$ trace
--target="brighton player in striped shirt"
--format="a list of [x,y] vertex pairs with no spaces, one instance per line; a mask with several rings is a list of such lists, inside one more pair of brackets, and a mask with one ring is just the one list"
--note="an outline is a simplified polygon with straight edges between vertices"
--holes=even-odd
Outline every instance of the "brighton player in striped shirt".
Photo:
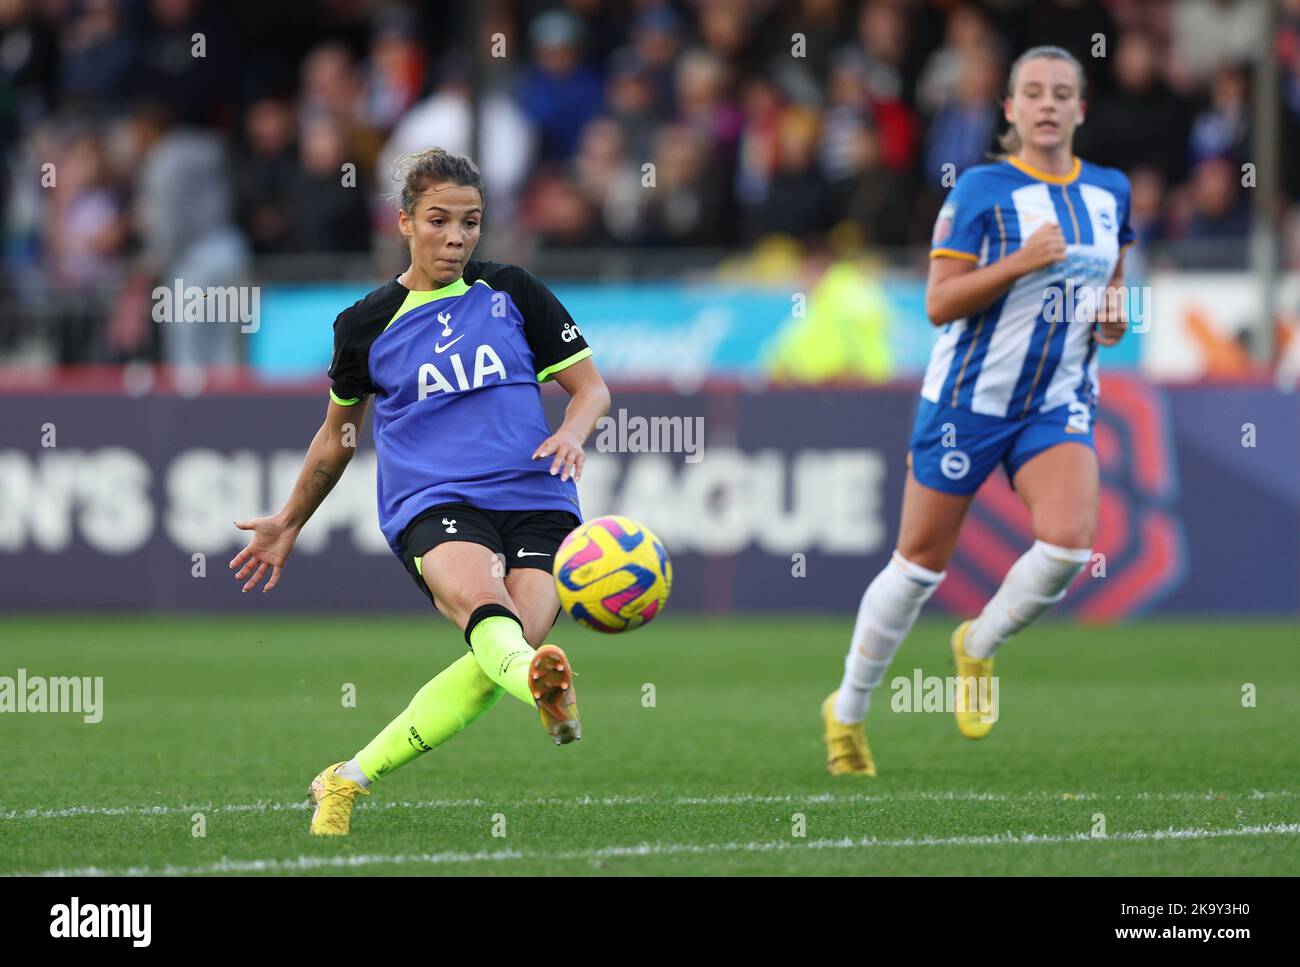
[[[483,187],[477,168],[465,158],[433,148],[400,160],[398,225],[412,259],[407,270],[340,314],[335,323],[330,399],[325,420],[309,449],[293,493],[278,514],[237,524],[253,536],[230,564],[248,592],[267,577],[264,592],[273,589],[299,532],[348,467],[369,397],[373,397],[380,525],[388,543],[423,594],[462,631],[470,650],[420,689],[403,712],[349,760],[326,767],[311,783],[309,793],[315,806],[309,830],[318,835],[348,834],[354,801],[375,781],[456,735],[508,693],[540,712],[542,724],[557,745],[581,738],[571,668],[562,649],[544,642],[560,610],[551,565],[561,540],[580,523],[576,485],[584,463],[583,442],[610,405],[610,395],[571,316],[544,285],[520,267],[473,259],[483,212]],[[542,409],[539,384],[554,378],[571,396],[561,425],[552,434]]]
[[1099,472],[1092,434],[1098,383],[1096,347],[1116,344],[1127,327],[1123,304],[1123,249],[1131,240],[1128,181],[1121,172],[1083,162],[1072,153],[1073,133],[1084,118],[1084,75],[1079,61],[1060,47],[1033,47],[1012,65],[1004,108],[1009,128],[1001,160],[963,171],[942,208],[935,227],[926,297],[927,314],[942,331],[933,349],[909,446],[909,465],[896,550],[862,596],[840,687],[821,708],[831,774],[876,775],[863,724],[871,696],[927,599],[944,578],[967,509],[980,486],[999,463],[1030,512],[1035,542],[1012,566],[980,615],[957,626],[951,640],[959,680],[954,711],[959,732],[975,740],[987,734],[997,717],[991,678],[995,650],[1057,602],[1090,557],[1097,517]]

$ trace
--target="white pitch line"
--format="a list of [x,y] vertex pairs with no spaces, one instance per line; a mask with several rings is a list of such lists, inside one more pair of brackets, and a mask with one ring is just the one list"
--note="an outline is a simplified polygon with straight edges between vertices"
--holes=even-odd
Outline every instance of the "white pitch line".
[[1300,835],[1300,823],[1210,829],[1192,828],[1126,832],[1097,837],[1087,833],[1058,834],[1012,833],[958,837],[857,838],[712,843],[645,843],[552,853],[515,850],[413,854],[334,856],[299,856],[293,859],[221,860],[208,865],[151,867],[54,869],[21,875],[60,877],[123,876],[167,876],[312,871],[322,869],[349,869],[374,865],[448,865],[525,860],[568,862],[630,857],[779,852],[789,850],[841,850],[968,846],[1045,845],[1104,842],[1138,843],[1279,835]]
[[[1116,794],[1056,792],[1035,792],[1012,794],[977,792],[923,792],[785,795],[736,794],[698,797],[631,796],[507,799],[473,798],[367,802],[358,803],[356,809],[369,812],[402,809],[485,808],[548,806],[586,807],[591,806],[614,807],[636,805],[695,806],[795,804],[839,804],[909,802],[979,802],[1164,801],[1175,802],[1243,799],[1256,800],[1297,797],[1295,790],[1255,790],[1249,793],[1205,792],[1185,792]],[[0,813],[0,821],[61,819],[71,817],[160,816],[196,813],[260,813],[307,810],[306,798],[297,801],[230,804],[196,803],[176,805],[72,806],[59,808],[14,810]]]

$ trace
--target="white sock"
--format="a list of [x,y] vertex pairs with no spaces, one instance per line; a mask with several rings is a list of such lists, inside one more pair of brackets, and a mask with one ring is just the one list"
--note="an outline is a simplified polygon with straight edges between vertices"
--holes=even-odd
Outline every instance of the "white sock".
[[894,655],[913,625],[922,607],[944,576],[908,561],[895,550],[890,561],[868,586],[861,600],[834,712],[836,720],[847,724],[863,721],[869,706],[871,691],[878,686]]
[[364,788],[372,783],[360,766],[355,758],[354,758],[341,765],[335,770],[337,775],[353,780],[359,784]]
[[1012,565],[1000,587],[967,632],[964,648],[971,657],[986,658],[993,654],[1006,640],[1036,619],[1051,605],[1064,597],[1068,586],[1091,557],[1091,549],[1064,548],[1037,540],[1029,550]]

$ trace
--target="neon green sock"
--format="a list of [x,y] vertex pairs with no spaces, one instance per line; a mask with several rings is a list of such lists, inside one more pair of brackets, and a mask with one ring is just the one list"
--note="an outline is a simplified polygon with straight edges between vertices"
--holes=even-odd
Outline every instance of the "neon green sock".
[[472,654],[466,654],[449,666],[417,692],[406,709],[379,733],[355,758],[368,778],[373,782],[453,737],[492,707],[502,695],[502,690],[485,675]]
[[535,707],[528,678],[530,664],[534,650],[524,637],[520,624],[514,619],[496,614],[479,621],[471,633],[470,642],[474,656],[483,672],[496,684],[531,707]]

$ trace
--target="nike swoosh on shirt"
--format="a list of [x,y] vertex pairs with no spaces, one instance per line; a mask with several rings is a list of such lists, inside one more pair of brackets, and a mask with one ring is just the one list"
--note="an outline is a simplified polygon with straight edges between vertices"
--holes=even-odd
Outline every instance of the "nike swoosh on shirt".
[[540,552],[526,552],[524,549],[520,548],[517,553],[517,557],[522,558],[528,556],[552,556],[548,554]]
[[435,343],[435,353],[441,353],[448,349],[457,342],[464,337],[465,333],[448,342],[446,345]]

